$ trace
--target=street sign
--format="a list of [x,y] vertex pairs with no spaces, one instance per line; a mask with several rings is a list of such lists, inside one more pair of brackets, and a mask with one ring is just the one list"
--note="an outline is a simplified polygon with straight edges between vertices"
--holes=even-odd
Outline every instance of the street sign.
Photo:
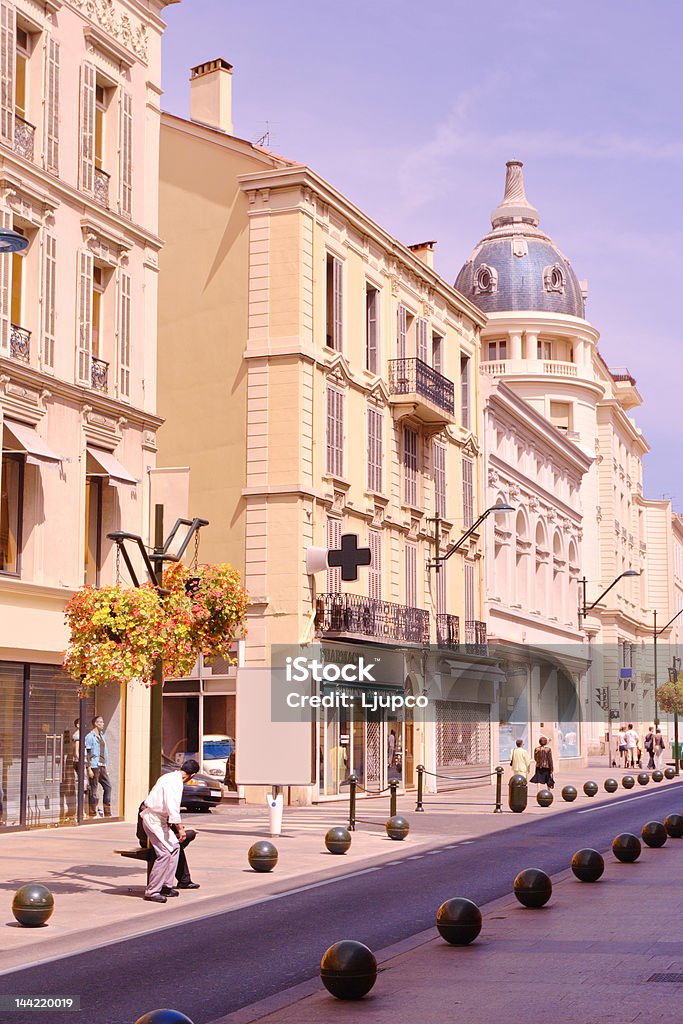
[[620,715],[620,713],[618,709],[614,709],[610,710],[609,715],[610,719],[614,720],[619,719]]
[[632,679],[633,675],[633,669],[629,667],[630,668],[621,668],[619,672],[619,679]]

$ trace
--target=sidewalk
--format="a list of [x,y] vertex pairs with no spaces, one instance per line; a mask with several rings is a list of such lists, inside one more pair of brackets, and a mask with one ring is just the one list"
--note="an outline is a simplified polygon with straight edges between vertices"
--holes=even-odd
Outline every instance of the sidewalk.
[[[590,768],[558,780],[552,808],[540,808],[535,801],[535,786],[530,786],[528,811],[520,815],[507,812],[507,788],[503,793],[504,814],[493,814],[495,787],[479,786],[426,797],[425,813],[415,813],[415,794],[399,798],[398,811],[409,819],[412,832],[404,842],[389,841],[383,827],[389,808],[389,798],[358,800],[357,816],[377,824],[359,820],[348,855],[332,856],[324,849],[324,835],[329,827],[348,823],[347,802],[285,809],[282,836],[274,840],[280,855],[276,869],[271,874],[257,874],[249,868],[245,854],[253,841],[269,837],[265,806],[221,807],[211,814],[185,815],[185,822],[199,833],[187,853],[193,877],[202,887],[160,907],[142,901],[146,865],[114,855],[114,849],[135,847],[134,827],[129,823],[105,823],[79,827],[11,833],[0,836],[0,895],[5,912],[0,973],[100,945],[106,933],[107,943],[232,909],[294,889],[416,854],[420,851],[519,826],[533,816],[558,814],[590,801],[580,789],[589,777],[601,785],[600,795],[589,803],[613,799],[602,788],[602,780],[610,774],[606,766]],[[11,899],[17,888],[31,880],[46,884],[55,896],[55,911],[47,927],[32,930],[16,926],[11,914]],[[571,781],[580,792],[576,804],[562,801],[560,788]],[[663,781],[659,788],[677,784]]]

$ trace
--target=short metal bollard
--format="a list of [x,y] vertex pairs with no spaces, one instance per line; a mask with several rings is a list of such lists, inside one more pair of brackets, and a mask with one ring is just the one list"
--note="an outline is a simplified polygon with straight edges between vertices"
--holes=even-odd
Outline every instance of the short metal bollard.
[[576,800],[578,795],[576,788],[572,785],[567,785],[561,790],[562,799],[567,802],[572,802]]
[[632,789],[635,785],[635,778],[631,775],[626,774],[622,779],[622,787],[625,789]]
[[668,832],[664,824],[657,821],[649,821],[643,827],[641,831],[641,835],[644,842],[648,847],[655,848],[659,848],[666,844]]
[[397,794],[398,784],[397,780],[392,779],[389,784],[390,786],[390,817],[396,816],[397,812]]
[[417,767],[417,793],[416,812],[424,812],[423,799],[424,771],[425,771],[424,766],[420,764]]
[[348,827],[349,831],[355,831],[356,815],[356,795],[357,779],[355,774],[351,774],[349,778],[349,823]]
[[391,817],[386,823],[385,828],[388,837],[393,840],[398,841],[402,841],[408,836],[410,829],[409,822],[401,816],[396,815]]
[[504,770],[500,765],[496,769],[496,800],[494,809],[494,813],[502,813],[502,782]]
[[468,899],[459,897],[446,900],[438,909],[436,923],[440,936],[453,945],[467,945],[476,939],[482,929],[482,914],[477,905]]
[[543,788],[537,792],[536,799],[540,807],[549,807],[553,802],[554,798],[553,794],[549,789]]
[[333,827],[327,831],[324,842],[327,849],[331,854],[338,855],[345,855],[351,845],[351,836],[349,831],[342,827]]
[[648,784],[650,780],[650,775],[646,772],[642,772],[638,774],[637,779],[638,783],[642,786],[644,786]]
[[16,891],[12,904],[12,913],[18,923],[26,927],[40,927],[46,924],[54,910],[54,898],[49,889],[40,883],[28,883]]
[[663,781],[664,775],[662,771],[657,769],[652,772],[652,779],[654,783],[659,783]]
[[604,872],[605,865],[602,855],[594,849],[587,848],[577,851],[574,855],[571,862],[571,869],[576,878],[584,882],[597,882]]
[[324,986],[335,998],[342,1000],[357,1000],[363,998],[374,986],[377,976],[377,961],[371,950],[362,943],[354,940],[340,940],[327,949],[322,958],[320,966],[320,976]]
[[136,1021],[135,1024],[193,1024],[190,1018],[178,1011],[171,1009],[156,1009],[145,1014]]
[[676,773],[674,768],[669,766],[669,767],[665,768],[664,773],[664,777],[668,780],[674,780]]
[[612,778],[609,778],[604,781],[603,785],[606,792],[611,793],[615,793],[618,789],[618,783],[616,779]]
[[530,868],[524,870],[517,875],[514,882],[514,895],[523,906],[534,909],[540,909],[550,900],[552,893],[552,883],[550,877],[540,869]]
[[521,813],[526,809],[528,797],[528,788],[526,776],[519,773],[514,773],[511,777],[508,784],[508,802],[510,810],[515,813]]
[[251,846],[248,852],[248,861],[252,869],[259,873],[266,873],[271,871],[276,866],[278,859],[278,852],[276,847],[271,843],[265,840],[257,842]]
[[674,813],[669,815],[665,818],[664,823],[667,833],[670,838],[683,838],[683,817],[679,814]]
[[617,860],[623,863],[632,863],[636,861],[640,855],[642,847],[640,841],[635,835],[628,833],[622,833],[615,837],[612,843],[612,851]]
[[583,790],[585,795],[592,798],[596,796],[598,792],[598,785],[593,781],[587,781],[583,786]]

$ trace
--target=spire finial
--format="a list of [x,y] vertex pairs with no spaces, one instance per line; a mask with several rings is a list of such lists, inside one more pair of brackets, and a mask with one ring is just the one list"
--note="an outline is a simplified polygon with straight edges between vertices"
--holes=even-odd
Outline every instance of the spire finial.
[[523,163],[518,160],[509,160],[506,164],[506,176],[504,198],[497,208],[492,213],[491,220],[494,228],[519,221],[537,226],[539,222],[539,213],[528,201],[525,192],[523,173]]

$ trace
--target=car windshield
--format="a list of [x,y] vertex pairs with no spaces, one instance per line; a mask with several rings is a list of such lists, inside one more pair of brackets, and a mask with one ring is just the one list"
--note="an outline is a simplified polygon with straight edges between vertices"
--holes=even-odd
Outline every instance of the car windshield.
[[204,741],[203,748],[203,757],[207,759],[229,758],[232,753],[234,748],[234,741],[228,738],[224,738],[217,740],[210,740]]

